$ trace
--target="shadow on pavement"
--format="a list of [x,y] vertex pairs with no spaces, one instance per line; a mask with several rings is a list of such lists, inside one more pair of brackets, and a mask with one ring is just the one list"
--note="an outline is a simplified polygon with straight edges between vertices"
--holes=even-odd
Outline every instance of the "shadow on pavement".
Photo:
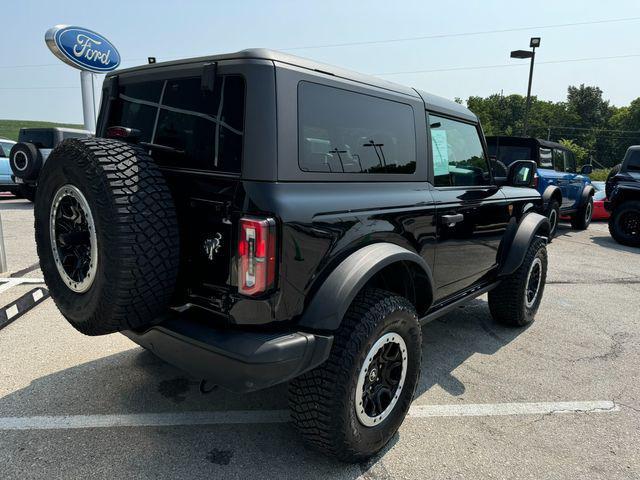
[[493,355],[527,329],[506,327],[496,324],[490,314],[488,304],[485,300],[476,299],[468,304],[460,307],[456,310],[426,325],[423,329],[423,347],[422,372],[416,393],[416,397],[428,391],[432,386],[437,385],[453,396],[459,396],[465,393],[465,385],[454,376],[453,371],[465,362],[468,358],[477,353],[488,355]]
[[[203,468],[216,468],[215,472],[223,477],[244,477],[247,462],[251,461],[256,472],[278,468],[282,477],[339,478],[384,478],[384,465],[380,462],[388,450],[402,440],[398,434],[378,457],[360,465],[348,466],[337,463],[303,447],[291,424],[262,425],[207,425],[192,427],[164,427],[105,429],[94,430],[5,432],[5,458],[21,457],[25,452],[13,452],[12,445],[19,439],[26,449],[51,450],[48,454],[79,468],[76,459],[66,457],[69,448],[59,438],[77,438],[83,448],[93,449],[94,443],[104,442],[105,437],[117,437],[131,443],[132,454],[116,455],[110,450],[100,452],[92,461],[107,465],[115,462],[117,472],[132,472],[139,468],[138,450],[144,445],[145,462],[158,466],[174,464],[173,474],[179,476],[197,474],[193,478],[203,474]],[[200,394],[198,379],[192,378],[163,362],[150,353],[137,347],[33,380],[27,387],[0,398],[0,417],[16,416],[117,414],[215,410],[270,410],[287,408],[287,385],[282,385],[251,394],[238,395],[218,389],[207,395]],[[453,396],[464,394],[465,387],[452,372],[475,353],[492,354],[514,339],[522,330],[499,327],[492,322],[486,301],[477,300],[423,327],[423,368],[416,395],[420,395],[437,384]],[[259,454],[267,465],[261,467],[254,458]]]
[[604,236],[591,237],[591,241],[597,245],[605,248],[632,253],[640,253],[640,248],[627,246],[621,244],[617,242],[609,235],[602,235]]

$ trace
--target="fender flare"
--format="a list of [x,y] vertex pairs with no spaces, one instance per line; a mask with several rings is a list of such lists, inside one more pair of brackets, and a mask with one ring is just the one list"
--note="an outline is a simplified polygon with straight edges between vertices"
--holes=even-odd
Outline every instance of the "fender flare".
[[498,276],[501,277],[510,275],[516,271],[522,264],[530,244],[536,236],[542,236],[548,239],[550,228],[549,220],[544,216],[533,212],[526,215],[519,224],[513,235],[510,243],[505,249],[505,257],[499,269]]
[[590,183],[583,188],[580,199],[579,207],[580,207],[584,206],[586,202],[588,202],[590,196],[593,196],[595,193],[595,189]]
[[554,195],[559,196],[560,199],[559,204],[562,205],[562,196],[561,191],[559,187],[555,185],[548,185],[542,194],[543,206],[545,212]]
[[313,297],[302,316],[298,325],[316,330],[336,330],[340,325],[347,310],[356,296],[364,286],[373,276],[384,268],[396,262],[408,262],[416,264],[422,269],[427,277],[431,292],[426,292],[434,299],[432,272],[425,260],[417,254],[399,245],[384,242],[369,245],[362,248],[353,253],[345,259],[329,274]]

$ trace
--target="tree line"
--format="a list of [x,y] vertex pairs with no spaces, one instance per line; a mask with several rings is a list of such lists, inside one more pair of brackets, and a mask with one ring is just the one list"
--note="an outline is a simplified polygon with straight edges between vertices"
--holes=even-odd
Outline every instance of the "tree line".
[[[629,146],[640,143],[640,97],[632,101],[629,106],[616,107],[603,98],[603,91],[597,86],[568,86],[566,102],[556,102],[540,100],[532,96],[527,135],[563,143],[574,151],[580,165],[591,160],[596,167],[610,167],[620,162]],[[523,130],[526,97],[515,94],[504,96],[500,94],[494,94],[487,97],[472,96],[467,99],[467,106],[479,116],[486,135],[499,135],[522,136]]]

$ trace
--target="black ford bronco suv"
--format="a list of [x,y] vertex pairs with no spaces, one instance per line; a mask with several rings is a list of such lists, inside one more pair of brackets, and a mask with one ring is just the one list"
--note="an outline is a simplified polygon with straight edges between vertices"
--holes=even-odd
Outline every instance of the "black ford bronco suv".
[[640,247],[640,145],[629,147],[623,160],[618,170],[612,172],[607,180],[606,189],[608,198],[605,206],[611,213],[609,221],[609,228],[611,236],[619,243],[630,246]]
[[504,325],[523,326],[533,321],[543,295],[547,266],[548,219],[532,211],[540,206],[541,196],[531,187],[536,167],[533,161],[512,162],[505,177],[493,178],[478,117],[462,106],[426,93],[315,62],[266,50],[248,50],[235,53],[138,67],[109,74],[105,80],[96,138],[66,140],[52,152],[43,168],[35,208],[38,253],[48,288],[62,314],[80,331],[92,336],[119,331],[168,362],[239,393],[290,381],[290,405],[294,423],[308,443],[345,461],[362,460],[380,450],[396,432],[410,407],[421,367],[421,325],[486,292],[493,317]]

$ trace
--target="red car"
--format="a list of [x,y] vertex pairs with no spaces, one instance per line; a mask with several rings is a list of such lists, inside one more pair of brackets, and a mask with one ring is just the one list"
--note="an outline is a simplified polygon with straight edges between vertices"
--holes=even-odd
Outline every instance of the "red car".
[[604,207],[604,203],[606,199],[605,186],[605,182],[592,182],[592,184],[596,190],[593,199],[593,211],[592,220],[606,220],[610,218],[610,213]]
[[[604,207],[604,203],[606,199],[605,182],[599,181],[595,181],[591,183],[596,191],[593,198],[593,207],[592,220],[608,220],[610,216],[610,212],[607,211]],[[565,221],[570,220],[570,217],[561,216],[561,219]]]

